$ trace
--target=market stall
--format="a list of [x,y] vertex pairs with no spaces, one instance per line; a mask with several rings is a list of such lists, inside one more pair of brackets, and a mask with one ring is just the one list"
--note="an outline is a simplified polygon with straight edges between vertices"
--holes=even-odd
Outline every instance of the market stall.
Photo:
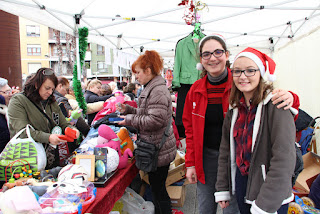
[[117,200],[121,198],[121,197],[125,191],[126,187],[131,183],[134,178],[138,173],[138,170],[135,165],[135,161],[131,162],[126,168],[118,170],[106,183],[106,186],[97,188],[97,195],[95,200],[90,206],[86,212],[90,213],[101,214],[105,214],[110,212],[113,207],[113,206]]

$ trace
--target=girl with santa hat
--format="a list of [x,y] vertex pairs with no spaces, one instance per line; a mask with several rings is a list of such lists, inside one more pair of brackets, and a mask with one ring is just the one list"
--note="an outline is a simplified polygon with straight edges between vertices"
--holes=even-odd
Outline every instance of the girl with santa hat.
[[278,108],[272,102],[273,93],[272,95],[273,86],[265,81],[263,77],[267,70],[269,70],[269,80],[274,81],[275,62],[265,54],[253,48],[247,48],[236,56],[231,73],[232,73],[233,80],[229,102],[230,108],[226,115],[222,129],[222,139],[221,139],[217,180],[215,198],[223,209],[227,206],[231,194],[235,194],[236,196],[239,209],[242,214],[253,213],[265,214],[268,213],[287,213],[288,203],[293,200],[292,185],[292,176],[294,173],[296,158],[295,156],[296,152],[294,145],[295,139],[295,125],[293,115],[297,114],[297,110],[292,108],[288,111]]
[[[217,176],[219,149],[222,135],[222,128],[223,122],[229,107],[229,97],[233,79],[229,65],[229,52],[224,38],[220,35],[207,35],[199,43],[200,62],[197,66],[198,70],[202,70],[201,79],[197,80],[191,87],[187,95],[184,107],[183,122],[185,128],[186,140],[186,149],[185,164],[187,168],[186,176],[189,182],[197,184],[197,195],[199,210],[199,214],[216,214],[217,206],[214,193],[217,191],[215,187]],[[299,99],[297,95],[280,89],[274,89],[272,101],[280,108],[288,109],[292,106],[298,110],[299,105]],[[234,197],[231,197],[230,206],[222,210],[224,214],[235,214],[239,212]]]

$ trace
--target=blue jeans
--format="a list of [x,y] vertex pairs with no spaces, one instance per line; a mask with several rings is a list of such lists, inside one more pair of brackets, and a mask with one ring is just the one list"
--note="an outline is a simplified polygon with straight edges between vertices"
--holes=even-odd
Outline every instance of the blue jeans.
[[[246,190],[247,186],[248,176],[242,176],[241,172],[239,170],[237,166],[236,177],[236,196],[238,204],[239,209],[241,214],[246,214],[251,213],[250,211],[251,205],[246,203],[244,199],[246,194]],[[288,210],[288,204],[285,204],[281,206],[277,212],[279,214],[287,214]]]
[[[217,178],[218,161],[219,151],[215,150],[204,147],[203,156],[203,165],[205,176],[205,185],[198,181],[197,184],[197,193],[199,214],[216,214],[217,208],[217,204],[215,201],[214,193],[216,192],[215,186]],[[223,209],[223,214],[238,214],[239,212],[237,205],[236,199],[232,196],[230,204],[227,208]]]

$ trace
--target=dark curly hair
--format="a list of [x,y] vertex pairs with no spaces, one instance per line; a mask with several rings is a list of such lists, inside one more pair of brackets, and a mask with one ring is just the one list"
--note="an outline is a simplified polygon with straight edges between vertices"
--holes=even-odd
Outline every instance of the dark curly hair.
[[[49,79],[53,82],[55,87],[58,85],[58,80],[54,72],[51,68],[46,68],[45,67],[38,69],[38,70],[25,84],[23,89],[23,93],[32,101],[36,103],[39,103],[42,99],[39,93],[39,90],[43,83],[48,79]],[[55,102],[55,99],[53,95],[48,98],[48,104]]]

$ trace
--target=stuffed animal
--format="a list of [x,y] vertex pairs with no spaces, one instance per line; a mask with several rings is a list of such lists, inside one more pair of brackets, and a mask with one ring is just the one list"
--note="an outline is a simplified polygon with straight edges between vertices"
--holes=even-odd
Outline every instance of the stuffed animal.
[[[116,168],[121,169],[127,167],[128,157],[133,157],[133,154],[130,148],[123,148],[124,152],[122,152],[122,151],[119,139],[117,134],[115,134],[113,130],[108,126],[104,124],[103,124],[99,126],[98,131],[99,135],[97,141],[98,143],[96,147],[107,147],[111,148],[117,152],[118,154],[119,159],[118,161],[119,163]],[[109,150],[108,148],[107,163],[109,163],[109,159],[110,153],[109,155]],[[110,170],[108,166],[107,165],[107,169],[108,173],[113,171],[115,170]],[[129,132],[125,129],[127,132],[128,136],[129,136]],[[133,144],[131,138],[129,137],[130,138],[131,142],[131,144]],[[121,134],[122,137],[126,134]],[[129,140],[125,138],[126,142]],[[124,132],[126,132],[125,131],[121,131]],[[130,146],[130,141],[129,144]],[[128,144],[127,142],[126,145]]]
[[118,169],[121,169],[126,167],[128,163],[128,158],[131,157],[132,159],[133,155],[132,151],[128,148],[124,151],[124,154],[123,155],[119,154],[119,164]]
[[124,152],[126,149],[130,149],[132,153],[134,149],[133,142],[130,136],[129,137],[129,132],[126,127],[121,127],[119,133],[118,131],[117,135],[120,140],[120,143],[121,153],[124,154]]
[[75,109],[77,110],[70,111],[70,116],[67,118],[65,119],[69,122],[70,122],[71,125],[75,125],[80,117],[81,117],[82,113],[83,110],[81,109]]
[[115,149],[118,153],[121,149],[120,148],[120,142],[118,137],[116,133],[107,125],[103,124],[99,126],[98,131],[99,137],[98,135],[97,144],[96,148],[97,147],[109,147]]

